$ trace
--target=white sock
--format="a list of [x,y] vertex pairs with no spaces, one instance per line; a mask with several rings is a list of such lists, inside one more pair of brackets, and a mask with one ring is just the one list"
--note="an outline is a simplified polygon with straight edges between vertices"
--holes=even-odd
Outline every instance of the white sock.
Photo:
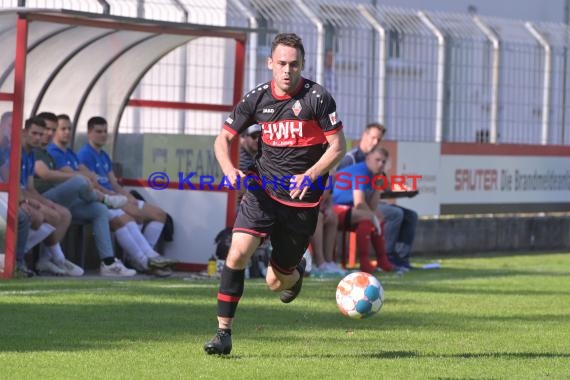
[[151,247],[155,247],[156,244],[161,234],[165,224],[157,221],[152,221],[150,222],[149,222],[145,229],[143,234],[146,239]]
[[125,226],[129,231],[131,236],[139,248],[146,256],[150,258],[160,256],[152,248],[147,241],[140,230],[135,222],[128,222]]
[[54,230],[55,232],[55,227],[54,227],[47,223],[43,223],[37,230],[31,229],[29,231],[28,238],[26,242],[26,246],[25,251],[27,252],[48,237]]
[[52,261],[57,264],[61,264],[65,263],[66,259],[64,254],[59,243],[55,243],[57,244],[50,246],[46,246],[47,251],[50,253]]
[[129,258],[129,259],[134,260],[141,263],[145,262],[146,258],[139,248],[135,241],[132,237],[127,224],[124,226],[116,230],[115,233],[117,240],[119,244],[125,251]]

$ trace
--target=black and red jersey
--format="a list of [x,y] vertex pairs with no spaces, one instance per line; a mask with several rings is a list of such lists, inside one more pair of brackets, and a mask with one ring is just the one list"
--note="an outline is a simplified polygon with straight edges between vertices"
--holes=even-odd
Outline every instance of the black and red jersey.
[[264,189],[271,197],[284,204],[300,207],[311,207],[318,204],[327,180],[326,176],[319,180],[320,184],[314,184],[302,200],[289,198],[289,176],[303,174],[319,160],[329,146],[325,136],[336,133],[342,129],[342,123],[336,116],[336,103],[328,91],[318,84],[302,77],[298,89],[294,95],[277,96],[273,90],[273,81],[262,84],[246,94],[225,122],[224,128],[235,135],[241,133],[251,125],[257,123],[263,126],[259,152],[256,158],[256,169]]

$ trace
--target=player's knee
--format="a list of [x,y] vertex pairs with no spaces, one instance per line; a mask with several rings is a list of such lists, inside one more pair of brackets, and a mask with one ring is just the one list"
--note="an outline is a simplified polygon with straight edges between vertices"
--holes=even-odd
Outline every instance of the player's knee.
[[60,219],[63,223],[70,224],[71,222],[72,216],[70,210],[66,208],[62,208],[61,212],[60,213]]
[[123,214],[110,220],[110,226],[113,231],[115,231],[120,228],[124,226],[128,223],[134,221],[134,219],[128,215],[127,214]]
[[249,259],[245,252],[243,252],[235,247],[230,247],[226,260],[226,264],[231,268],[236,269],[245,269],[247,265]]
[[164,223],[166,223],[167,217],[167,216],[166,212],[159,208],[157,208],[156,220],[159,222]]
[[81,189],[89,189],[90,187],[89,181],[85,176],[81,175],[78,175],[71,178],[72,181],[77,184],[77,186]]

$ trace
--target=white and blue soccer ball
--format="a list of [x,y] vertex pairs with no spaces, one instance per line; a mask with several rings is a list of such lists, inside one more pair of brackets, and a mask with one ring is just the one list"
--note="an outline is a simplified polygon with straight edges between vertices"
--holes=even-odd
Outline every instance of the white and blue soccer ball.
[[336,302],[342,314],[351,318],[360,319],[372,316],[380,310],[384,301],[384,291],[379,281],[373,276],[364,272],[355,272],[346,276],[339,282],[336,292]]

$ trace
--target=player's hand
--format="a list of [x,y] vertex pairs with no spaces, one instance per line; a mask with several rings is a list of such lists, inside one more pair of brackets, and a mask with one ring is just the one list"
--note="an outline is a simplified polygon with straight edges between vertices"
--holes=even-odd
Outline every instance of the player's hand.
[[309,175],[305,174],[298,175],[293,175],[290,181],[290,187],[289,185],[291,199],[297,198],[301,201],[305,195],[310,188],[310,186],[313,182]]
[[25,201],[26,204],[35,209],[39,209],[41,208],[41,204],[40,202],[36,200],[31,198],[27,198]]
[[246,177],[244,173],[240,170],[236,168],[232,168],[232,169],[224,173],[227,179],[227,183],[228,181],[234,189],[235,187],[236,189],[239,178],[244,178]]

